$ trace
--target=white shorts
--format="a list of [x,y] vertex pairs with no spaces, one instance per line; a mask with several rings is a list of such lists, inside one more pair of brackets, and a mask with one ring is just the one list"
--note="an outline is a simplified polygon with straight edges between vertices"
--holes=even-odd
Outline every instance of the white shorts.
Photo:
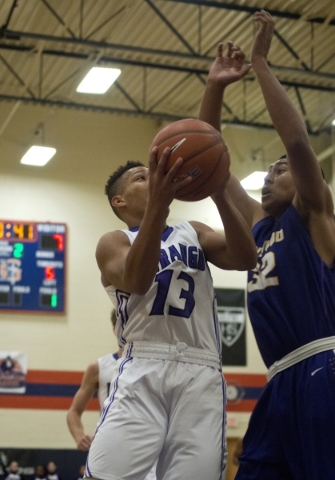
[[[225,385],[218,356],[214,358],[216,354],[198,349],[190,349],[184,345],[180,352],[178,347],[161,344],[151,344],[150,348],[143,342],[138,342],[126,346],[124,355],[117,364],[118,370],[110,396],[106,402],[88,456],[85,476],[103,480],[144,480],[157,459],[157,469],[156,474],[158,480],[220,480],[224,466],[225,452]],[[200,362],[210,363],[217,366],[209,366]]]

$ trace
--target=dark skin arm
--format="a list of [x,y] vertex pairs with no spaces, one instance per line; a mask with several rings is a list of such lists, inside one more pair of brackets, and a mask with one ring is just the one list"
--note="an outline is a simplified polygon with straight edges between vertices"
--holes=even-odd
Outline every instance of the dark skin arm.
[[[221,111],[224,93],[227,86],[244,78],[251,69],[251,64],[245,64],[245,55],[241,49],[232,42],[227,42],[227,52],[225,55],[223,44],[218,44],[217,55],[209,71],[206,87],[201,106],[199,115],[199,119],[205,121],[221,132]],[[249,227],[253,226],[258,221],[264,216],[261,205],[247,194],[234,175],[231,173],[226,189],[232,200],[244,217]]]
[[254,41],[251,56],[252,64],[263,94],[265,102],[274,126],[286,149],[289,168],[296,189],[293,204],[308,226],[314,246],[323,260],[329,265],[334,264],[335,254],[335,234],[334,211],[331,193],[327,185],[323,180],[320,166],[309,142],[308,134],[303,120],[295,108],[286,92],[269,68],[267,61],[267,57],[270,47],[274,30],[274,23],[270,14],[263,10],[255,14],[254,19],[260,25]]
[[170,154],[170,149],[165,149],[158,163],[156,157],[157,148],[155,146],[149,157],[149,169],[148,178],[143,180],[148,182],[148,197],[147,204],[143,219],[141,218],[139,232],[134,242],[131,246],[128,238],[123,232],[119,231],[108,233],[101,238],[97,246],[96,255],[97,261],[102,274],[102,279],[105,286],[112,284],[116,287],[128,292],[143,295],[148,291],[155,277],[160,256],[160,248],[161,236],[165,226],[170,204],[174,198],[176,191],[191,182],[192,178],[188,177],[180,182],[175,182],[174,178],[183,161],[180,157],[169,171],[165,174],[165,166]]

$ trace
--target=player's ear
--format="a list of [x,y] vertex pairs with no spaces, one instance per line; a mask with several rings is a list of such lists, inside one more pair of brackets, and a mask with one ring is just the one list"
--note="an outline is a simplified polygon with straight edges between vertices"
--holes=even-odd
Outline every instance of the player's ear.
[[121,195],[115,195],[111,200],[111,206],[113,206],[115,208],[119,208],[125,205],[126,202],[125,201]]

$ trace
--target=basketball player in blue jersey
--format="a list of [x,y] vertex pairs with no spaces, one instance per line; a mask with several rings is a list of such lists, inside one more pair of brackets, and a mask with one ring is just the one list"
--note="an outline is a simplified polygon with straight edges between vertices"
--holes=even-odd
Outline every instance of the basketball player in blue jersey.
[[[254,15],[260,26],[253,43],[251,62],[273,123],[286,149],[286,155],[271,165],[265,178],[261,204],[249,197],[232,175],[226,188],[251,227],[258,249],[258,266],[248,273],[248,302],[249,314],[260,351],[268,370],[268,382],[252,414],[244,442],[236,480],[268,480],[335,479],[335,265],[335,229],[332,197],[310,144],[304,123],[285,91],[272,73],[266,61],[274,30],[274,23],[270,14],[262,10]],[[220,130],[220,117],[223,93],[226,86],[243,77],[250,67],[244,65],[244,56],[239,47],[230,42],[227,56],[223,56],[221,44],[216,59],[210,70],[200,117]]]
[[256,250],[250,229],[223,188],[214,198],[225,228],[225,235],[219,234],[200,222],[183,222],[173,226],[166,225],[169,208],[177,190],[193,180],[189,177],[177,183],[174,179],[183,160],[179,158],[169,172],[165,174],[165,166],[170,154],[168,147],[158,160],[156,147],[150,152],[148,169],[139,162],[129,162],[117,170],[108,180],[105,191],[114,212],[129,228],[106,233],[98,243],[96,254],[104,288],[114,304],[117,312],[116,334],[124,353],[118,364],[118,371],[95,434],[87,459],[86,477],[102,480],[142,480],[157,459],[157,480],[221,479],[225,452],[225,386],[221,370],[220,339],[212,280],[207,260],[220,268],[244,270],[256,265]]

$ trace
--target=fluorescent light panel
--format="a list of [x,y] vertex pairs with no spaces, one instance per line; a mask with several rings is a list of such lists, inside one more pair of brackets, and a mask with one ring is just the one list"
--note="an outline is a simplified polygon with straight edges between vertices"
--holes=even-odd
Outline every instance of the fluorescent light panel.
[[251,174],[241,181],[241,184],[245,190],[257,190],[261,189],[264,184],[264,179],[268,172],[256,171]]
[[331,121],[333,122],[331,122],[334,127],[335,125],[335,119],[333,120]]
[[22,158],[20,162],[22,164],[37,166],[43,166],[54,156],[56,152],[55,148],[40,146],[36,146],[34,145],[28,150]]
[[121,72],[120,69],[100,67],[93,67],[82,81],[77,88],[76,92],[83,93],[102,94],[106,92],[119,76]]

